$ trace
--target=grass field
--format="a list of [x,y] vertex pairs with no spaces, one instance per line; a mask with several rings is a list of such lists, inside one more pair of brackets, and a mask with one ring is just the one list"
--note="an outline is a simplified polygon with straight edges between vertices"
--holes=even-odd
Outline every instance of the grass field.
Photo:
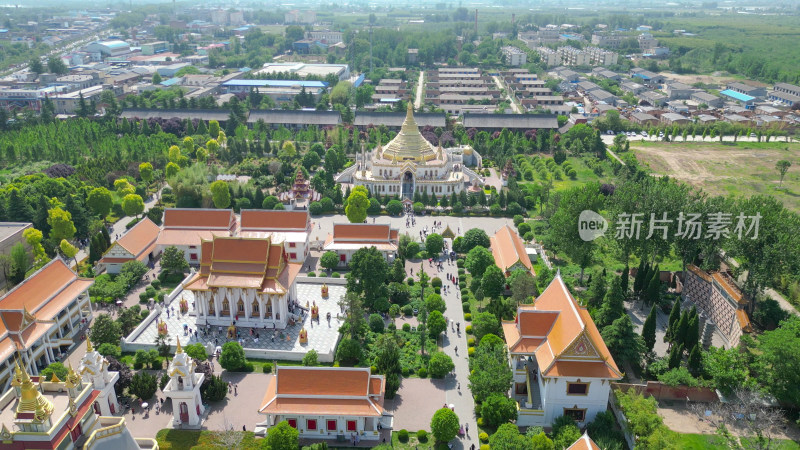
[[[775,196],[789,209],[800,213],[800,144],[779,142],[767,143],[731,143],[631,142],[631,147],[640,162],[649,166],[655,174],[670,176],[683,181],[709,194],[718,195],[728,194],[749,196],[757,194],[766,194]],[[775,167],[777,161],[786,159],[793,164],[785,176],[782,189],[778,190],[779,175]]]
[[[676,444],[678,449],[687,450],[725,449],[730,448],[722,442],[721,438],[715,435],[695,434],[679,434],[679,439]],[[800,449],[800,445],[790,440],[781,440],[773,448],[777,450],[793,450]]]

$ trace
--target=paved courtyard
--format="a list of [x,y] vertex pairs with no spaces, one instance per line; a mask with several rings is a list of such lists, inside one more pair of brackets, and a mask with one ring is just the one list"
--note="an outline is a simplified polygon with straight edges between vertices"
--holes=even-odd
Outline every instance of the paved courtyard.
[[445,389],[452,389],[455,382],[451,376],[447,378],[438,380],[414,378],[403,378],[399,389],[394,399],[387,399],[384,404],[386,411],[393,414],[393,430],[405,429],[411,431],[430,430],[430,422],[433,414],[445,404]]
[[[322,298],[321,290],[323,282],[318,283],[300,283],[296,285],[299,304],[303,306],[316,304],[319,308],[319,322],[312,322],[309,312],[305,314],[302,323],[296,323],[282,330],[264,329],[253,329],[244,327],[238,329],[240,339],[244,349],[277,351],[291,353],[282,359],[301,359],[309,350],[314,349],[321,355],[331,354],[334,350],[339,337],[338,330],[343,321],[339,317],[341,312],[338,300],[347,292],[344,285],[329,285],[329,298]],[[201,343],[205,346],[220,346],[228,341],[225,327],[209,326],[199,323],[194,308],[194,297],[191,291],[182,291],[168,307],[170,311],[169,315],[165,309],[158,318],[166,323],[170,337],[178,336],[183,344]],[[130,343],[154,345],[158,332],[158,320],[152,320],[143,331],[134,337]],[[179,312],[178,301],[181,297],[189,301],[190,311],[184,315]],[[299,333],[304,326],[308,333],[308,344],[300,344]],[[197,330],[197,335],[189,335],[187,329]],[[326,319],[327,312],[331,314],[330,324]],[[175,344],[174,338],[170,343]]]

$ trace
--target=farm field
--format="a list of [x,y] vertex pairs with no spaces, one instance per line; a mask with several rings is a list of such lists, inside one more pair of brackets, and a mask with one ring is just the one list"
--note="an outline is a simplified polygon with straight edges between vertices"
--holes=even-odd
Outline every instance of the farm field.
[[[766,143],[745,142],[733,143],[631,142],[631,149],[641,163],[648,166],[656,174],[670,176],[683,181],[709,194],[716,195],[730,194],[751,196],[757,194],[766,194],[776,196],[787,208],[800,213],[800,144],[780,142]],[[783,181],[783,189],[778,190],[779,174],[775,167],[778,160],[789,160],[792,164]]]

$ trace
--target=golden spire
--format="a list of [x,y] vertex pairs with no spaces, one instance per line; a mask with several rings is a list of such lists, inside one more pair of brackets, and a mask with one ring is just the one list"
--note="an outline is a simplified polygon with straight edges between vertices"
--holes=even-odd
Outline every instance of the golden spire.
[[176,337],[177,343],[177,347],[176,354],[180,354],[183,353],[183,350],[180,343],[179,337]]
[[69,364],[68,373],[66,380],[66,387],[69,389],[73,388],[77,386],[80,380],[77,374],[74,370],[70,362]]
[[16,413],[35,412],[35,419],[41,421],[53,412],[54,407],[50,401],[43,396],[41,392],[33,383],[27,372],[23,368],[22,373],[21,397],[16,409]]
[[19,362],[16,356],[15,357],[15,362],[14,377],[13,377],[11,385],[14,386],[20,386],[22,382],[22,371],[20,367]]
[[87,336],[87,353],[92,353],[94,350],[90,339]]
[[51,380],[50,380],[51,382],[60,383],[61,381],[58,377],[56,373],[54,371],[52,374]]

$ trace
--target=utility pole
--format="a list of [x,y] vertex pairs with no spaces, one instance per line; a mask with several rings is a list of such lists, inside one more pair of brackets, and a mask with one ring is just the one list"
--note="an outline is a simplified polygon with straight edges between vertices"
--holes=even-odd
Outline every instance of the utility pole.
[[372,73],[373,69],[373,42],[372,44],[373,38],[372,40],[373,34],[373,28],[371,24],[370,27],[369,31],[370,45],[370,73]]

